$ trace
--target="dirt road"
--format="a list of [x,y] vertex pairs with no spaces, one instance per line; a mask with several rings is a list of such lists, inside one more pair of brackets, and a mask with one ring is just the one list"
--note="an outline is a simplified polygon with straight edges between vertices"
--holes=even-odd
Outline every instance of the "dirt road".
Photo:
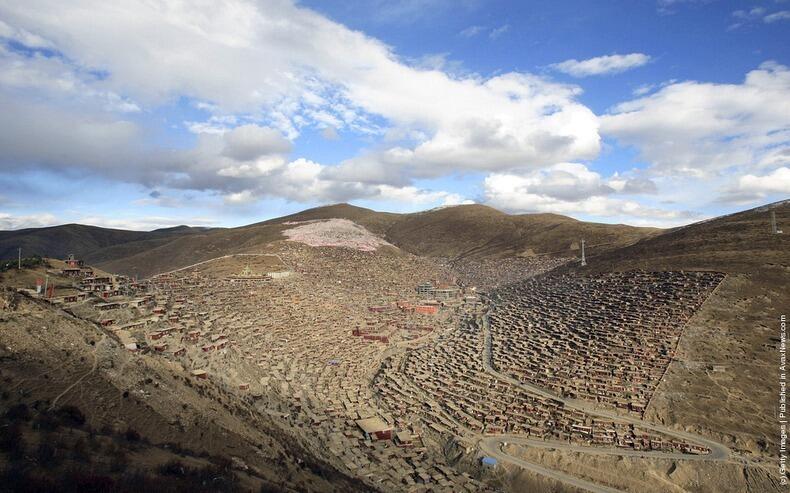
[[[523,382],[497,371],[492,364],[492,338],[488,313],[478,319],[470,321],[484,331],[484,342],[482,356],[485,370],[500,381],[505,381],[530,394],[561,401],[567,408],[582,411],[591,415],[633,424],[641,429],[650,430],[685,441],[697,444],[708,448],[711,453],[698,455],[678,453],[653,452],[568,444],[563,442],[535,440],[515,435],[486,436],[480,439],[479,446],[484,452],[502,461],[510,463],[573,486],[597,493],[610,493],[616,490],[593,483],[567,474],[560,471],[553,470],[508,454],[503,449],[504,444],[513,444],[544,448],[550,448],[582,453],[677,460],[712,461],[736,460],[747,464],[746,459],[734,455],[728,447],[716,441],[697,435],[680,431],[630,416],[626,416],[596,407],[593,403],[562,397],[545,389]],[[496,308],[492,302],[491,308]]]

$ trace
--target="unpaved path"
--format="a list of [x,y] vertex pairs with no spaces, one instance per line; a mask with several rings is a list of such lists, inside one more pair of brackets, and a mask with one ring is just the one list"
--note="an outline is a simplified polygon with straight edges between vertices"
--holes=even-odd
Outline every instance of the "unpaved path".
[[[586,401],[565,398],[547,390],[518,380],[494,369],[492,363],[492,338],[488,315],[489,311],[479,319],[471,321],[484,331],[484,342],[482,356],[485,370],[500,381],[505,381],[530,394],[561,401],[567,408],[582,411],[591,415],[633,424],[643,429],[655,431],[679,439],[707,447],[711,453],[699,455],[676,453],[654,452],[594,447],[531,439],[516,435],[487,436],[480,439],[479,446],[486,453],[499,460],[510,463],[575,487],[596,493],[610,493],[618,491],[565,473],[542,466],[508,454],[502,448],[507,444],[512,444],[572,451],[572,452],[629,457],[703,461],[721,461],[736,460],[742,464],[750,463],[747,459],[736,455],[725,445],[705,437],[677,430],[640,419],[601,409]],[[492,301],[491,308],[495,307]]]
[[98,364],[98,359],[97,352],[100,346],[105,340],[107,336],[103,334],[100,340],[94,345],[92,353],[93,359],[93,363],[90,370],[84,374],[57,396],[53,400],[49,408],[50,412],[54,408],[58,401],[60,399],[83,381],[83,380],[96,371]]

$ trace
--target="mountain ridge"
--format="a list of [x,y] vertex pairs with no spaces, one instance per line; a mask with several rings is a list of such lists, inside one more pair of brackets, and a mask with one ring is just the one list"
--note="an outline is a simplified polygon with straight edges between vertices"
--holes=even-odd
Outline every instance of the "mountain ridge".
[[308,209],[288,215],[234,228],[206,228],[183,226],[140,232],[74,224],[0,232],[0,258],[16,257],[18,247],[23,247],[23,255],[38,254],[43,256],[62,257],[71,253],[108,271],[144,276],[228,254],[262,251],[274,242],[286,240],[281,232],[298,222],[336,218],[352,220],[409,254],[455,259],[472,258],[498,258],[543,255],[577,258],[581,239],[586,241],[588,256],[603,256],[611,263],[621,248],[630,255],[643,251],[646,240],[653,241],[658,250],[673,249],[666,240],[685,238],[683,231],[698,232],[707,228],[721,228],[720,224],[739,214],[755,213],[767,207],[781,208],[781,203],[764,205],[745,211],[677,228],[665,229],[587,222],[553,213],[511,214],[480,204],[460,205],[404,214],[378,211],[343,203]]

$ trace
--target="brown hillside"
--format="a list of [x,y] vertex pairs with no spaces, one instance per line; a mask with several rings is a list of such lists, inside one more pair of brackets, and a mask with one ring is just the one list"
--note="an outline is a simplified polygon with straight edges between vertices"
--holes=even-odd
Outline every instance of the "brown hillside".
[[779,226],[785,225],[786,230],[790,230],[790,201],[784,201],[666,231],[662,234],[649,236],[631,245],[611,251],[598,252],[593,248],[588,248],[587,255],[589,262],[588,271],[601,272],[616,270],[641,269],[650,270],[695,269],[714,270],[731,273],[751,273],[760,268],[786,270],[790,264],[790,231],[777,235],[771,233],[770,210],[774,210]]
[[598,245],[609,248],[625,245],[660,231],[656,229],[582,222],[557,214],[534,214],[510,215],[484,205],[462,205],[406,215],[388,230],[386,236],[387,240],[405,250],[420,255],[448,257],[503,257],[534,254],[556,254],[566,256],[575,256],[579,241],[584,238],[589,245]]
[[182,226],[151,231],[134,231],[104,228],[77,224],[64,224],[59,226],[8,231],[0,231],[0,259],[16,258],[18,248],[22,248],[23,256],[37,255],[56,258],[62,258],[71,253],[94,262],[98,262],[127,255],[132,251],[137,252],[147,250],[166,243],[177,237],[203,233],[208,229]]
[[0,247],[4,244],[10,249],[20,243],[26,252],[61,258],[67,253],[74,253],[89,262],[110,271],[144,277],[220,256],[236,253],[264,251],[269,243],[283,239],[281,232],[289,223],[333,218],[348,219],[366,228],[406,252],[426,256],[460,258],[498,258],[547,254],[566,257],[578,255],[579,241],[584,237],[589,247],[608,250],[631,244],[642,238],[657,235],[661,230],[618,225],[589,223],[554,214],[534,214],[510,215],[484,205],[466,205],[442,208],[411,214],[384,213],[346,204],[337,204],[311,209],[294,214],[242,227],[226,229],[174,228],[149,232],[134,232],[73,225],[0,233]]
[[[640,269],[652,271],[675,270],[711,270],[728,273],[727,277],[694,317],[688,322],[674,358],[646,413],[649,419],[706,434],[749,454],[775,456],[778,446],[774,415],[777,371],[776,367],[780,315],[786,315],[790,299],[790,202],[785,201],[675,229],[643,239],[632,245],[606,252],[597,252],[595,248],[588,249],[588,266],[570,265],[558,269],[583,274]],[[778,224],[786,229],[784,234],[771,234],[770,210],[775,212]]]
[[464,258],[497,258],[522,255],[553,254],[560,256],[572,256],[577,254],[579,240],[584,237],[589,245],[609,249],[626,245],[646,236],[657,234],[660,230],[619,225],[588,223],[553,214],[509,215],[487,206],[471,205],[443,208],[412,214],[383,213],[345,204],[337,204],[308,210],[295,214],[238,228],[209,231],[205,233],[179,237],[150,249],[139,249],[140,243],[116,246],[99,265],[106,270],[144,276],[179,268],[204,260],[234,253],[266,251],[268,243],[283,239],[280,231],[289,227],[288,223],[333,218],[348,219],[383,237],[392,244],[409,253],[426,256]]
[[372,232],[381,235],[385,235],[388,229],[394,224],[398,222],[408,215],[373,211],[373,210],[355,206],[345,203],[337,204],[309,209],[290,215],[272,219],[264,222],[248,226],[253,227],[260,225],[279,224],[286,222],[293,222],[337,218],[347,219],[363,226]]
[[[100,488],[95,491],[139,491],[140,471],[153,475],[171,460],[205,468],[212,457],[237,458],[244,466],[226,474],[239,476],[239,487],[211,491],[367,491],[371,489],[314,458],[271,417],[255,411],[249,399],[227,404],[229,394],[221,387],[192,380],[187,368],[151,355],[135,355],[123,350],[108,331],[48,304],[17,294],[3,286],[0,296],[0,320],[4,324],[0,346],[0,370],[4,383],[0,404],[0,429],[9,426],[9,409],[27,409],[35,420],[28,424],[23,423],[20,458],[10,457],[11,465],[26,469],[32,477],[65,477],[77,466],[90,477],[106,473],[118,486]],[[47,439],[60,465],[36,463],[36,445]],[[69,409],[68,417],[77,416],[81,420],[76,424],[72,420],[52,421]],[[60,491],[60,486],[39,489],[24,487],[25,491]],[[118,457],[121,463],[104,467],[104,462]],[[79,440],[90,443],[75,455]],[[187,491],[177,486],[163,491]],[[0,464],[6,469],[5,459],[0,455]]]

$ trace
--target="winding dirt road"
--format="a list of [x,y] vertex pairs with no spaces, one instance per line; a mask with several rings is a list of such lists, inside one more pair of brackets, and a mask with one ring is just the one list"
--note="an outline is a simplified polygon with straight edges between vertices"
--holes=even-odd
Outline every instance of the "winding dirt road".
[[511,455],[504,451],[504,445],[511,444],[599,455],[614,455],[624,457],[653,458],[677,460],[704,461],[723,461],[734,460],[746,464],[747,460],[736,455],[725,445],[705,437],[677,430],[664,426],[599,408],[589,402],[565,398],[547,390],[519,380],[495,370],[492,363],[492,338],[488,314],[496,305],[491,301],[489,310],[481,318],[469,321],[484,332],[484,340],[482,357],[485,370],[500,381],[505,381],[529,394],[562,401],[566,408],[582,411],[590,415],[633,424],[645,430],[650,430],[688,442],[694,443],[708,448],[711,453],[698,455],[690,454],[629,450],[569,444],[564,442],[536,440],[516,435],[504,435],[486,436],[480,439],[479,444],[481,450],[500,461],[507,462],[578,488],[597,493],[610,493],[619,491],[556,470],[550,469]]

